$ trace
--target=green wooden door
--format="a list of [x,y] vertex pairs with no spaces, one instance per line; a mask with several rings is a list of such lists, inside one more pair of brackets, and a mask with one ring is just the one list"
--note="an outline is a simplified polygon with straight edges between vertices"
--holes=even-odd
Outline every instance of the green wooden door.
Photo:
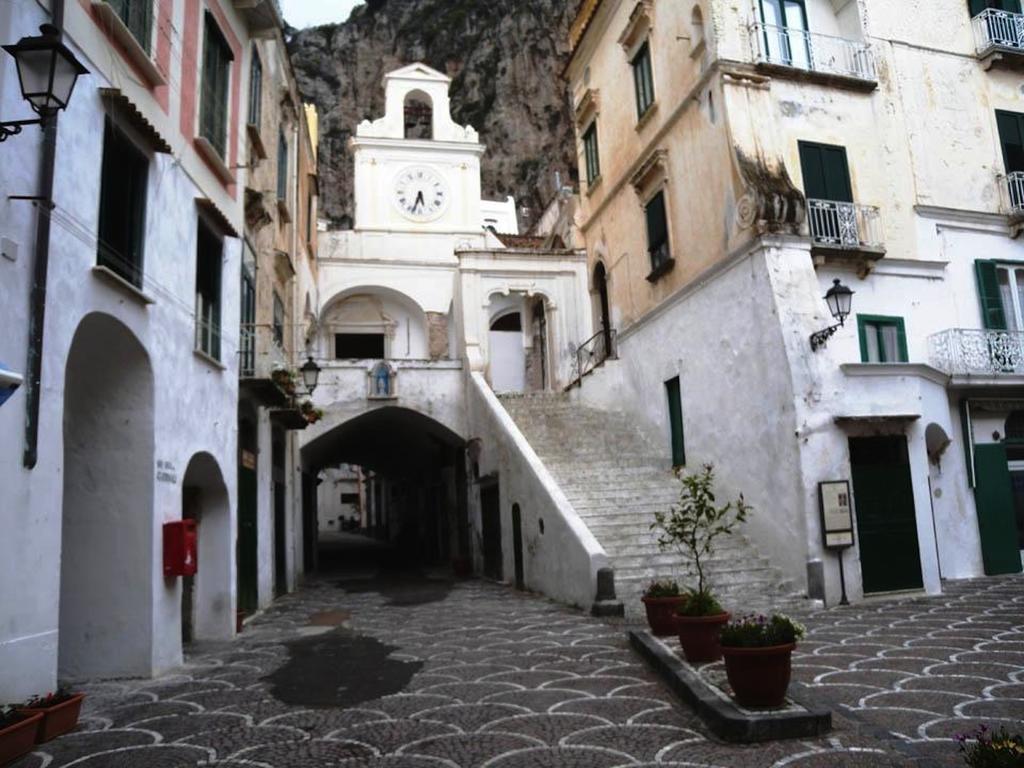
[[975,446],[975,494],[985,574],[990,575],[1018,573],[1022,570],[1015,515],[1010,472],[1008,467],[1006,447],[1002,444],[987,444]]
[[850,438],[851,464],[864,593],[870,593],[919,588],[923,586],[913,490],[906,439],[902,436]]
[[805,142],[799,142],[799,149],[805,194],[808,199],[853,203],[852,187],[845,147]]
[[249,613],[258,609],[258,570],[257,495],[258,483],[256,471],[240,466],[238,482],[238,518],[237,559],[238,609]]
[[676,377],[665,383],[668,401],[673,466],[678,467],[684,466],[686,462],[685,445],[685,439],[683,426],[680,378]]

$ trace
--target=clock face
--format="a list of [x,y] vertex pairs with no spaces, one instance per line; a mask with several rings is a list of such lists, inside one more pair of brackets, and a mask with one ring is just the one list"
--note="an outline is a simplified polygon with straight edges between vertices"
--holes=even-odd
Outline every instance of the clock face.
[[395,203],[404,216],[416,221],[431,221],[441,216],[447,207],[450,195],[447,185],[442,177],[434,170],[424,167],[412,167],[401,171],[396,180],[394,194]]

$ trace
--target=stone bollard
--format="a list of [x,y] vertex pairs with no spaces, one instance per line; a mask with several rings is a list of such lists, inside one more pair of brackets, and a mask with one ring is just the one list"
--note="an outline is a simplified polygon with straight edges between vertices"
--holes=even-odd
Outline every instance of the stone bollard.
[[598,569],[596,597],[592,607],[592,615],[596,617],[624,617],[624,605],[616,598],[614,582],[614,570],[609,567]]

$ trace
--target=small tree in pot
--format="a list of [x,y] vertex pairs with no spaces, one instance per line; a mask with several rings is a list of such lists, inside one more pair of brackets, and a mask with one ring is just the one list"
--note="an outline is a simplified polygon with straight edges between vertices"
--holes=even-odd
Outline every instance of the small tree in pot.
[[675,550],[682,556],[698,580],[696,588],[688,591],[685,602],[679,609],[676,623],[685,658],[692,663],[716,661],[721,657],[718,634],[731,617],[723,609],[711,591],[706,572],[708,562],[714,553],[716,541],[721,537],[731,535],[747,518],[751,510],[741,494],[738,500],[717,507],[714,489],[714,467],[708,463],[697,473],[687,474],[677,471],[682,486],[679,501],[667,512],[656,512],[652,530],[659,530],[658,543],[662,551]]

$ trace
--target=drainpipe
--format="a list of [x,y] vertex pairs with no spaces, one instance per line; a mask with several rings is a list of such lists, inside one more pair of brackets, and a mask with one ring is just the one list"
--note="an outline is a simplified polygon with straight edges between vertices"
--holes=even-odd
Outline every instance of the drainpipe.
[[[52,200],[53,195],[58,128],[58,115],[54,114],[43,126],[44,137],[41,156],[36,241],[34,256],[33,282],[30,291],[29,339],[27,368],[25,380],[26,393],[25,446],[23,457],[23,466],[31,471],[36,466],[38,458],[38,439],[45,312],[51,228],[51,214],[54,206]],[[52,24],[63,33],[64,11],[64,0],[53,0]]]

